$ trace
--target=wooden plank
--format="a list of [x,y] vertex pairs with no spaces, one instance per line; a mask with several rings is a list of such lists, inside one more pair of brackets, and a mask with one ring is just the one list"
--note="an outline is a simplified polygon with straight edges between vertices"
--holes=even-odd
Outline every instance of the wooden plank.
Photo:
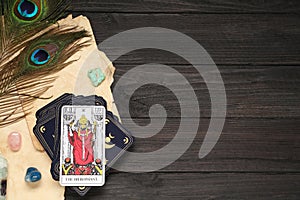
[[[115,13],[111,14],[91,13],[74,13],[74,15],[81,14],[86,15],[91,21],[98,44],[99,43],[112,36],[121,32],[136,28],[147,27],[162,27],[175,30],[183,33],[189,36],[195,40],[205,48],[217,64],[227,64],[272,65],[295,65],[300,63],[300,21],[299,15],[247,15],[237,15],[229,14],[227,15],[217,14],[133,14]],[[144,63],[150,59],[163,64],[187,64],[187,61],[176,55],[170,56],[170,54],[163,51],[153,50],[137,50],[121,57],[118,61],[125,64],[137,64]],[[166,44],[173,44],[179,41],[159,31],[149,32],[148,39],[152,41],[162,36],[166,37]],[[201,55],[194,50],[186,47],[181,50],[189,54],[190,58],[197,58]],[[123,46],[119,48],[113,47],[104,50],[110,58],[114,54],[116,55]],[[146,41],[145,37],[137,35],[133,40],[128,40],[129,45]],[[197,64],[208,64],[202,62]]]
[[[218,66],[221,75],[225,85],[227,96],[227,117],[275,118],[273,117],[283,118],[300,117],[300,87],[299,89],[300,68],[291,66]],[[131,97],[130,104],[130,112],[132,117],[148,117],[149,108],[155,104],[161,104],[167,110],[169,118],[173,118],[181,117],[181,108],[189,111],[189,117],[196,116],[195,109],[191,106],[193,101],[189,99],[185,100],[181,105],[174,93],[175,91],[182,95],[187,95],[188,86],[186,82],[180,83],[174,78],[175,73],[167,73],[162,75],[171,83],[176,89],[172,91],[162,86],[152,84],[146,85],[135,91]],[[188,80],[194,91],[197,96],[201,112],[201,117],[210,117],[211,113],[211,99],[206,84],[196,69],[189,65],[182,66],[169,65]],[[122,117],[128,111],[128,106],[123,106],[120,96],[125,96],[129,99],[129,93],[125,90],[133,85],[141,85],[146,77],[151,77],[155,76],[155,72],[150,69],[143,71],[143,74],[137,74],[135,80],[128,80],[121,84],[124,89],[115,95],[115,100],[119,108]],[[115,83],[112,89],[117,84],[121,77],[130,70],[133,70],[136,65],[130,65],[116,64]],[[208,83],[213,84],[215,80],[209,80]],[[153,116],[159,117],[155,112]],[[218,107],[221,104],[217,103]]]
[[77,11],[104,12],[132,13],[292,13],[299,13],[300,7],[299,1],[293,0],[275,0],[261,1],[251,0],[247,1],[231,0],[227,0],[223,1],[219,0],[202,1],[194,0],[167,0],[163,1],[155,0],[145,0],[141,1],[135,0],[128,0],[124,1],[120,0],[116,0],[112,1],[108,0],[104,0],[100,1],[96,0],[72,0],[72,10]]
[[[115,34],[133,28],[154,26],[174,29],[190,36],[204,47],[218,65],[225,83],[228,97],[228,115],[222,135],[212,152],[202,160],[198,159],[198,153],[209,124],[210,110],[210,98],[204,81],[193,67],[183,59],[173,54],[158,50],[140,50],[126,54],[115,62],[117,68],[116,81],[125,73],[137,65],[148,63],[160,63],[169,65],[185,76],[194,89],[198,99],[201,111],[200,127],[192,145],[177,161],[155,173],[141,174],[131,174],[113,171],[104,188],[93,188],[85,199],[203,199],[298,199],[300,195],[299,173],[300,165],[300,132],[299,87],[300,24],[299,13],[299,1],[252,1],[243,2],[234,0],[222,2],[218,0],[201,2],[195,0],[137,1],[119,1],[73,0],[74,15],[83,14],[90,18],[98,43]],[[145,139],[137,138],[131,152],[151,152],[161,148],[170,142],[177,132],[180,121],[180,111],[178,101],[172,93],[164,88],[152,85],[147,85],[138,90],[132,98],[130,112],[137,124],[146,125],[151,121],[147,118],[150,105],[159,103],[167,107],[168,115],[165,127],[155,136]],[[185,94],[185,85],[178,83],[172,78],[172,74],[165,74],[178,88],[178,92]],[[81,199],[76,193],[67,190],[66,199]],[[133,130],[133,126],[123,117],[123,123],[129,130]],[[150,38],[160,37],[160,32],[149,33]],[[137,37],[132,42],[141,42],[145,38]],[[199,57],[197,53],[189,51],[191,57]],[[110,48],[112,53],[119,52],[118,48]],[[120,160],[119,165],[127,161],[125,156]],[[189,101],[182,108],[189,109]],[[139,163],[133,162],[132,164],[142,167]],[[154,128],[147,131],[156,133]],[[183,141],[176,145],[185,145]],[[155,163],[155,157],[149,159]]]
[[[139,199],[137,200],[146,199],[210,199],[267,199],[274,200],[289,199],[298,199],[300,195],[300,174],[254,174],[250,173],[240,174],[229,173],[221,174],[178,173],[160,173],[138,174],[123,174],[116,174],[109,177],[105,186],[93,188],[84,199],[90,200],[107,199]],[[78,200],[83,198],[68,189],[66,195],[66,200]]]
[[[207,133],[208,125],[210,121],[207,119],[201,119],[198,133],[189,149],[174,163],[160,170],[164,172],[225,172],[271,172],[275,173],[284,172],[300,172],[300,118],[296,119],[227,119],[222,133],[217,143],[214,148],[206,158],[199,159],[198,154],[204,138]],[[157,131],[152,128],[144,129],[148,133],[153,133],[153,137],[144,139],[140,138],[142,132],[136,132],[132,124],[128,119],[122,119],[124,127],[133,132],[136,137],[134,145],[130,150],[132,152],[152,152],[160,149],[168,145],[178,132],[178,128],[181,122],[180,119],[172,119],[168,118],[163,129]],[[127,163],[144,170],[143,165],[137,161],[129,161],[126,154],[118,164],[121,166]],[[186,145],[186,139],[191,137],[195,133],[187,128],[183,134],[185,136],[175,145],[181,147]],[[133,119],[140,126],[148,125],[151,122],[147,119]],[[146,159],[152,162],[151,166],[161,166],[156,157],[152,156]],[[168,157],[172,156],[173,152],[167,152],[164,156]],[[187,122],[186,126],[189,127],[191,122]]]

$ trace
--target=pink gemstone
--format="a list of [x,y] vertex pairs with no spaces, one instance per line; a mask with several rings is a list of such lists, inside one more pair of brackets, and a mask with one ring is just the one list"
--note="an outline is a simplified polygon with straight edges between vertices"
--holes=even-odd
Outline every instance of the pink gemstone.
[[8,139],[8,144],[11,150],[14,151],[19,151],[21,147],[22,139],[21,134],[16,132],[13,132],[9,134]]

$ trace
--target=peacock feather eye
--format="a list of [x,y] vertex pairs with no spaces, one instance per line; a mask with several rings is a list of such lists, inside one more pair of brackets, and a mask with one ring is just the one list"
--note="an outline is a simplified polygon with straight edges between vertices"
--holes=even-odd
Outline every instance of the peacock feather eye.
[[34,50],[30,57],[30,60],[33,64],[38,66],[46,64],[50,59],[51,57],[49,53],[44,49],[37,49],[35,50]]
[[40,68],[45,66],[42,66],[49,63],[56,57],[57,51],[58,53],[59,47],[54,43],[48,43],[50,44],[45,44],[35,45],[30,52],[31,52],[28,57],[29,64],[31,65],[31,68],[35,69]]
[[36,3],[32,0],[20,0],[16,3],[15,7],[14,12],[15,10],[15,15],[20,19],[22,20],[29,21],[36,19],[39,15],[40,11],[40,3]]

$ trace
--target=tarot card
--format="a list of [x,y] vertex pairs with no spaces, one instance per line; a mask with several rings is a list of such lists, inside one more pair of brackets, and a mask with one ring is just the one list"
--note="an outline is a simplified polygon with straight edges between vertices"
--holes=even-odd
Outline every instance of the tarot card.
[[60,184],[63,186],[103,186],[105,182],[105,126],[106,112],[105,107],[101,106],[63,106],[61,113],[61,126],[60,159]]
[[106,136],[105,140],[106,160],[106,168],[111,168],[116,161],[125,153],[128,148],[132,146],[134,139],[131,133],[118,121],[117,117],[113,115],[114,114],[108,111],[106,113]]
[[[57,107],[57,109],[55,109],[60,111],[58,112],[57,112],[56,116],[61,116],[61,109],[65,104],[65,106],[68,105],[81,106],[79,105],[86,106],[104,106],[106,110],[106,102],[102,97],[94,96],[96,95],[88,96],[76,96],[72,95],[72,97],[70,100],[66,101],[63,102],[61,106]],[[59,157],[60,155],[60,137],[61,139],[60,131],[59,131],[58,132],[58,137],[55,137],[54,144],[55,144],[54,149],[54,159]],[[60,117],[56,117],[57,122],[56,122],[58,129],[58,130],[62,129],[61,128],[61,121]]]
[[56,156],[54,152],[55,142],[55,138],[58,136],[59,130],[58,122],[60,121],[59,113],[64,103],[72,100],[73,95],[69,94],[64,94],[49,104],[37,111],[36,116],[36,124],[33,129],[33,132],[51,159],[53,160]]
[[[111,112],[107,111],[106,112],[106,119],[105,121],[106,125],[105,132],[106,130],[105,145],[105,158],[106,156],[105,162],[106,160],[105,165],[106,175],[108,175],[108,171],[113,165],[126,151],[133,143],[134,139],[129,131],[122,126],[118,121],[116,117]],[[59,180],[60,168],[60,156],[55,157],[51,165],[51,173],[54,180]],[[58,152],[58,155],[60,155],[60,152]]]
[[75,96],[72,94],[64,94],[39,110],[37,111],[36,116],[36,124],[34,128],[33,127],[33,132],[46,151],[49,156],[52,160],[60,156],[59,154],[60,142],[60,130],[61,122],[60,118],[61,114],[61,108],[65,105],[91,105],[104,106],[106,109],[106,103],[104,99],[100,97],[94,95],[85,97],[86,96]]

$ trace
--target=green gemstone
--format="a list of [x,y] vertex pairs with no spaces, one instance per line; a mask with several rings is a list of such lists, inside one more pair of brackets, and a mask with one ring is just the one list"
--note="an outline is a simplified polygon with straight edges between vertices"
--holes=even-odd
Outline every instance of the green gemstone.
[[104,80],[105,79],[105,75],[100,68],[96,68],[96,69],[89,70],[88,72],[88,76],[92,83],[94,87],[98,87]]

